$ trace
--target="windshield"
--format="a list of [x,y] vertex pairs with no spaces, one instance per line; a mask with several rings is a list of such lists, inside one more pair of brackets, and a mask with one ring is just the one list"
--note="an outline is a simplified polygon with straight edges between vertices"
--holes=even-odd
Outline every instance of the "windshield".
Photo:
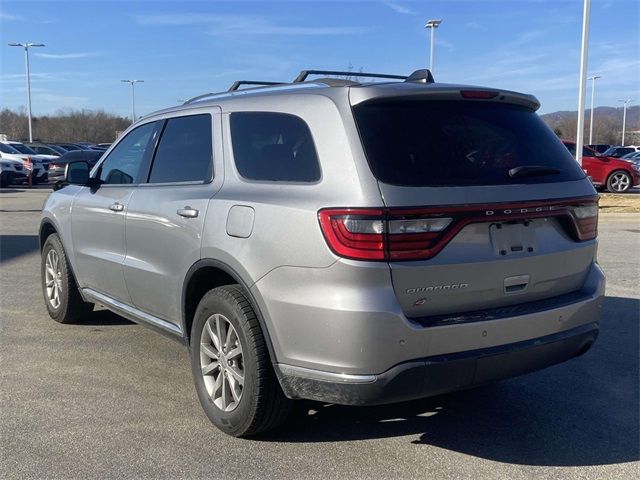
[[[534,112],[523,107],[475,102],[381,100],[355,106],[353,110],[365,151],[373,173],[381,182],[404,186],[432,186],[487,185],[556,182],[583,179],[584,173],[561,142]],[[515,175],[509,174],[519,167],[527,167],[535,175]]]
[[25,145],[20,143],[14,143],[10,145],[16,150],[21,153],[31,155],[37,155],[37,153],[33,150]]
[[10,145],[4,143],[0,143],[0,152],[8,154],[18,154],[21,153]]

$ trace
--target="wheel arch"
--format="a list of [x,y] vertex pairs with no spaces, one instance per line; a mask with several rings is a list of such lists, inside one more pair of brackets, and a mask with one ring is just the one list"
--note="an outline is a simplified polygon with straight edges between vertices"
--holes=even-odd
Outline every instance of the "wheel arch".
[[182,290],[181,305],[182,326],[185,344],[190,345],[190,332],[196,308],[203,295],[213,288],[231,284],[239,284],[250,303],[255,313],[263,333],[272,364],[276,362],[274,349],[264,317],[255,298],[248,285],[237,271],[223,262],[213,259],[201,259],[190,267],[185,277]]
[[51,234],[59,234],[58,230],[52,220],[48,218],[43,218],[40,224],[39,231],[39,245],[41,252],[47,239]]

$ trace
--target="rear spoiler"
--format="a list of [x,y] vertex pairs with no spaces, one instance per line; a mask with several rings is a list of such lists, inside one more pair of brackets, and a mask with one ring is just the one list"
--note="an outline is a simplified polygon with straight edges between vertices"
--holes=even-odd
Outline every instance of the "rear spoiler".
[[541,104],[535,96],[506,90],[464,85],[449,85],[425,83],[397,83],[393,84],[370,85],[362,87],[350,87],[350,101],[353,106],[365,103],[390,100],[401,101],[433,100],[486,102],[503,103],[522,106],[537,111]]

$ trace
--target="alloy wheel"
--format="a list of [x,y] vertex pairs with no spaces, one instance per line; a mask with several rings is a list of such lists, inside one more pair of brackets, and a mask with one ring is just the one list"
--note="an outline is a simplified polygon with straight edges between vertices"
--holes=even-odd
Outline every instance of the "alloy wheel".
[[62,273],[60,269],[60,261],[58,253],[52,248],[47,254],[45,265],[45,286],[48,300],[52,308],[56,309],[59,308],[61,302],[62,286]]
[[207,319],[203,328],[200,341],[200,363],[204,384],[207,392],[217,407],[226,412],[234,410],[238,405],[242,397],[244,382],[244,368],[242,347],[237,332],[229,320],[223,314],[214,314]]
[[624,173],[619,172],[614,174],[611,179],[610,184],[613,190],[617,192],[623,192],[627,190],[630,185],[630,181],[628,176]]

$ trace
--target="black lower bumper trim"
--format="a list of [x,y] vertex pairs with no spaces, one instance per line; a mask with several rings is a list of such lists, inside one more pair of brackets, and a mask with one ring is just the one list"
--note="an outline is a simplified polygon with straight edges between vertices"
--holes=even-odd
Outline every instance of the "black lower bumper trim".
[[283,389],[288,398],[313,400],[344,405],[372,405],[399,402],[441,394],[480,385],[489,382],[527,373],[569,360],[586,352],[598,337],[598,325],[593,323],[559,333],[526,341],[483,349],[436,356],[400,364],[376,376],[376,381],[369,383],[357,383],[335,382],[278,374]]

